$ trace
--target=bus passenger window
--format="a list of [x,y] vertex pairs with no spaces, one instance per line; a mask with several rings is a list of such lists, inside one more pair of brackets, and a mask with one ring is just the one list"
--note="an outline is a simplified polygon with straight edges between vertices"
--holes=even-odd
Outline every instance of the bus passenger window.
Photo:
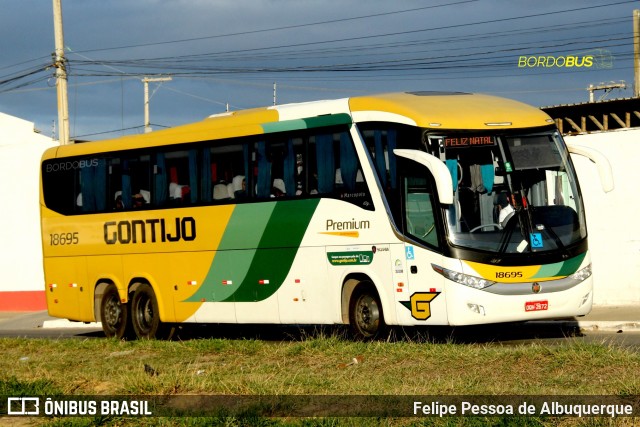
[[396,129],[380,127],[369,130],[363,130],[363,133],[367,147],[374,163],[375,169],[377,173],[384,190],[388,193],[397,188],[396,177],[397,173],[396,158],[392,151],[397,147],[397,136],[398,132]]
[[189,185],[189,163],[188,156],[186,151],[165,152],[165,166],[168,171],[168,191],[169,203],[175,205],[182,205],[190,202],[191,198],[191,189]]
[[277,135],[265,142],[258,142],[256,148],[256,161],[255,166],[257,170],[256,179],[256,192],[258,198],[287,197],[292,197],[296,195],[297,183],[296,178],[296,169],[297,156],[294,147],[294,140],[285,135]]

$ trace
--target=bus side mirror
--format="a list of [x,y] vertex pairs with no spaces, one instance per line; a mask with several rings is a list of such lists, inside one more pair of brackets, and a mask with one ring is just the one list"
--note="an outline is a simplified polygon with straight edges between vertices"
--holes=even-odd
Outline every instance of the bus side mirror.
[[453,185],[451,175],[446,165],[438,158],[428,153],[422,151],[405,149],[394,149],[393,152],[398,156],[412,160],[426,167],[430,172],[434,178],[438,195],[438,199],[441,204],[453,204]]
[[607,158],[603,154],[596,150],[588,147],[571,143],[566,143],[569,153],[586,157],[594,163],[596,164],[598,170],[602,188],[604,192],[611,192],[614,188],[614,183],[611,165]]

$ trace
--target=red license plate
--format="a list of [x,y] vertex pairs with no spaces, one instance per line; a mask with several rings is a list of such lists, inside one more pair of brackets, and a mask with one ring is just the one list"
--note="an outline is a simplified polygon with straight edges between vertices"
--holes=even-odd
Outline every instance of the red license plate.
[[525,310],[526,312],[535,311],[541,311],[548,310],[548,300],[543,300],[539,301],[534,301],[526,302],[525,305]]

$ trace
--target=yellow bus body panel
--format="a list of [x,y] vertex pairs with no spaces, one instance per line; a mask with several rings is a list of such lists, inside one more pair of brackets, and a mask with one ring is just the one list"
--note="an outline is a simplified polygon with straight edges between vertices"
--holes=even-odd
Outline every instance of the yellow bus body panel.
[[229,115],[211,117],[196,123],[188,124],[144,134],[125,136],[117,139],[97,141],[89,143],[66,145],[47,150],[42,160],[50,158],[93,154],[103,152],[186,143],[263,134],[264,130],[260,125],[264,123],[276,122],[280,119],[277,110],[263,109],[258,109],[229,113]]
[[[236,205],[215,206],[166,210],[149,210],[87,215],[63,216],[42,207],[42,232],[45,274],[50,315],[84,321],[95,321],[93,310],[94,288],[102,281],[111,281],[117,286],[124,301],[128,299],[127,288],[141,279],[150,282],[158,299],[161,320],[169,322],[183,321],[193,315],[201,304],[173,304],[183,300],[194,292],[192,288],[203,280],[211,265],[223,234]],[[117,239],[117,224],[121,222],[131,224],[135,221],[165,220],[166,234],[175,234],[176,218],[194,218],[199,238],[194,241],[163,242],[159,225],[155,226],[155,242],[151,240],[150,224],[146,223],[145,242],[142,241],[141,226],[137,227],[137,241],[124,244],[119,241],[107,245],[106,240]],[[52,236],[58,236],[57,244],[53,244]],[[62,235],[70,237],[61,244]],[[50,291],[52,284],[56,289]]]

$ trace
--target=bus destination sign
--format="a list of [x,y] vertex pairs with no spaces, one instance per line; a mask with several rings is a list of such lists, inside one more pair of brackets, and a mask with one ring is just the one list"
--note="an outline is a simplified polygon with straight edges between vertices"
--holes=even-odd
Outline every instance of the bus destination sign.
[[491,136],[456,136],[454,137],[447,137],[444,139],[445,143],[445,147],[450,148],[462,148],[484,146],[495,146],[495,138]]

